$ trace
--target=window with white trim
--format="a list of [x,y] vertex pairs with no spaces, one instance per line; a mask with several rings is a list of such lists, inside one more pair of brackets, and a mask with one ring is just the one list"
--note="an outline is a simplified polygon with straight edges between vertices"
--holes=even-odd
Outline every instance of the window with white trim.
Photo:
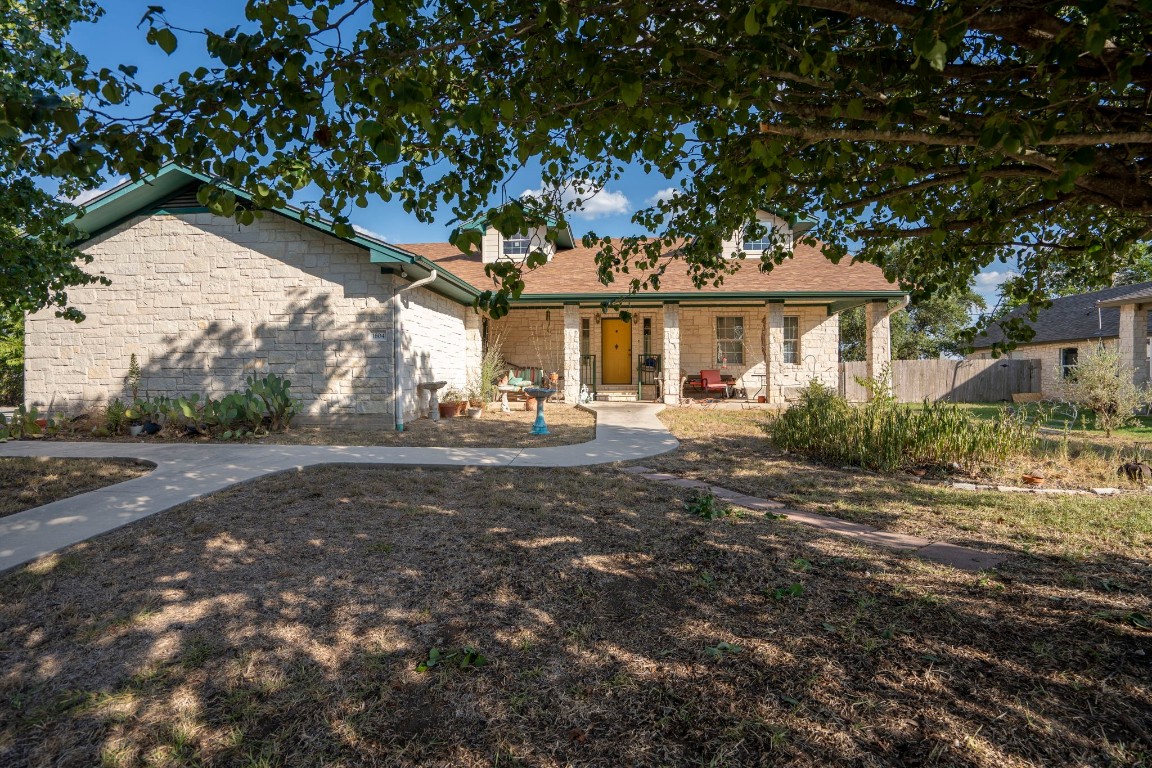
[[1078,362],[1078,348],[1074,347],[1062,349],[1060,355],[1060,363],[1062,375],[1065,378],[1071,377]]
[[507,257],[525,257],[531,252],[532,240],[531,236],[526,233],[521,233],[510,236],[503,237],[503,255]]
[[[773,249],[772,234],[772,228],[763,222],[758,224],[746,227],[743,233],[743,243],[742,250],[749,253],[759,253]],[[756,229],[760,230],[761,234],[755,234]]]
[[782,362],[786,364],[796,365],[800,365],[800,349],[799,320],[798,316],[785,316],[783,319],[783,358]]
[[737,364],[742,365],[744,361],[744,326],[742,317],[716,317],[716,363],[720,365]]

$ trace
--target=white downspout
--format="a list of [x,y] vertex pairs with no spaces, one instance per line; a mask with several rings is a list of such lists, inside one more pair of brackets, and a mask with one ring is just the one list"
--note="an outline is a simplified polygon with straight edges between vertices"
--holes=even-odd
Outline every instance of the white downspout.
[[910,295],[905,294],[898,300],[897,305],[886,312],[886,317],[890,317],[898,311],[906,308],[910,303]]
[[391,299],[391,309],[394,340],[394,360],[392,401],[394,410],[395,431],[400,432],[404,430],[403,406],[401,396],[401,373],[403,369],[403,334],[401,293],[429,284],[437,279],[437,271],[433,268],[428,277],[418,280],[396,290]]

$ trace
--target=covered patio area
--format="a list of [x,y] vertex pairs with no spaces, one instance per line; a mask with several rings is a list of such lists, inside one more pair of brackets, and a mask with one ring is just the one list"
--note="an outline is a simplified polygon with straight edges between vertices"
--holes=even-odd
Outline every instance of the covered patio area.
[[878,376],[890,359],[889,309],[887,300],[837,300],[800,299],[718,302],[667,301],[628,307],[624,312],[597,304],[568,303],[518,308],[503,318],[484,322],[485,344],[500,340],[504,357],[512,367],[538,369],[543,377],[555,372],[565,401],[612,400],[642,400],[678,404],[682,398],[710,398],[780,405],[813,378],[834,389],[839,386],[839,312],[854,306],[865,305],[868,376]]

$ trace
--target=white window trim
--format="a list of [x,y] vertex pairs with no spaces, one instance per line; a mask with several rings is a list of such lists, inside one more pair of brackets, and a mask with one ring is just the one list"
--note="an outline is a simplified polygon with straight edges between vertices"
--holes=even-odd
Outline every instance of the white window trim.
[[[782,363],[785,365],[800,366],[803,360],[802,353],[802,335],[799,315],[786,315],[783,317],[782,336]],[[794,341],[795,345],[794,358],[795,362],[790,362],[786,360],[787,355],[784,351],[784,345],[788,340],[785,335],[786,328],[787,324],[790,319],[794,319],[796,324],[796,335]]]

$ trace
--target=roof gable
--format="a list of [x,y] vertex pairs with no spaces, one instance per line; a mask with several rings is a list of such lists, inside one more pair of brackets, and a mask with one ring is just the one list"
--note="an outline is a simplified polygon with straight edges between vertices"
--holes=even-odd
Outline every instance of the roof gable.
[[[136,215],[169,212],[208,211],[191,202],[196,198],[188,194],[189,187],[205,183],[213,183],[231,192],[244,202],[251,203],[254,198],[246,192],[170,162],[156,173],[124,183],[79,206],[80,212],[68,220],[86,236],[90,238]],[[302,209],[287,205],[263,210],[282,216],[364,249],[372,263],[401,265],[416,279],[427,276],[435,267],[425,257],[359,232],[349,236],[337,234],[332,222],[306,215]],[[478,292],[470,284],[449,273],[428,287],[461,303],[470,304]]]

